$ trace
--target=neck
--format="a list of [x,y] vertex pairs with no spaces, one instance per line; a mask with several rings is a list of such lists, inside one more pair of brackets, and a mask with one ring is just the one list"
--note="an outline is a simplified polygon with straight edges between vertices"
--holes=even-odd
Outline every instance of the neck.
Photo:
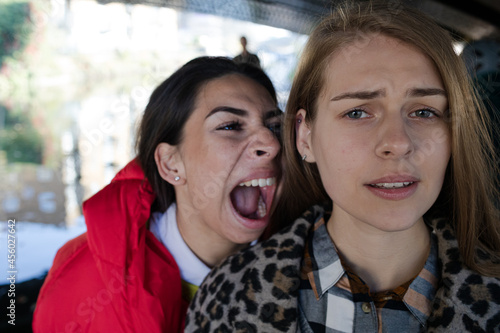
[[204,223],[191,207],[188,208],[182,205],[178,205],[176,216],[179,231],[183,239],[196,256],[209,267],[213,267],[219,263],[228,256],[243,248],[248,244],[237,244],[229,241],[218,234]]
[[353,271],[369,286],[371,292],[375,292],[391,290],[414,278],[424,266],[430,250],[430,236],[422,217],[408,229],[400,231],[383,231],[361,222],[335,220],[333,213],[327,225],[328,231],[342,257]]

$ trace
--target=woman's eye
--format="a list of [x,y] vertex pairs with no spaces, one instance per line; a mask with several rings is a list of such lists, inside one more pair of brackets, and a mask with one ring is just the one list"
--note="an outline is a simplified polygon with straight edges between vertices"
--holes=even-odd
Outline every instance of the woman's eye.
[[365,111],[361,110],[353,110],[348,112],[344,115],[351,119],[358,119],[367,117],[368,115]]
[[420,110],[415,111],[410,114],[412,116],[420,118],[430,118],[437,115],[433,111],[426,109],[422,109]]
[[274,123],[267,125],[267,128],[274,134],[278,137],[280,137],[281,133],[281,123]]
[[225,124],[222,125],[217,128],[217,130],[227,130],[229,131],[234,130],[238,131],[242,129],[242,125],[239,122],[235,121],[237,122],[232,122]]

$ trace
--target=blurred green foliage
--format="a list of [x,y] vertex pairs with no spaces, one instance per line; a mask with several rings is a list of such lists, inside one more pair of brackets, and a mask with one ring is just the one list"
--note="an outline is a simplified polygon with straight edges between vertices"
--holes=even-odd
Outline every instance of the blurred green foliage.
[[0,3],[0,69],[6,57],[15,57],[17,52],[22,51],[28,43],[33,29],[33,25],[29,18],[30,18],[30,5],[28,1],[12,0],[2,0]]
[[[8,163],[17,163],[15,162],[40,164],[42,162],[43,150],[43,141],[41,135],[33,126],[29,116],[22,110],[14,109],[4,104],[0,102],[0,151],[4,151]],[[18,59],[30,41],[34,27],[30,19],[31,6],[29,1],[25,0],[0,0],[0,68],[9,59]],[[9,80],[13,80],[12,76]]]
[[15,114],[5,107],[4,105],[0,104],[0,151],[4,151],[6,155],[8,163],[29,163],[42,164],[43,149],[43,141],[41,136],[38,132],[32,125],[28,117],[19,112]]

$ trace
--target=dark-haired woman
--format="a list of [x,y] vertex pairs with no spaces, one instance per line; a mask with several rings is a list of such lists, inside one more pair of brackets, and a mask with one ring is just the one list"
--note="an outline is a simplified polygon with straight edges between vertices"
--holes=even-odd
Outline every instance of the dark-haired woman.
[[60,249],[39,296],[33,323],[34,332],[179,332],[183,330],[185,313],[192,296],[210,269],[224,258],[258,239],[269,223],[269,214],[280,170],[277,158],[281,147],[277,136],[281,122],[281,115],[272,83],[262,70],[248,65],[238,65],[229,59],[220,57],[201,57],[188,62],[155,89],[146,108],[139,131],[137,146],[137,157],[118,173],[110,184],[85,202],[83,206],[87,227],[86,233],[70,241]]

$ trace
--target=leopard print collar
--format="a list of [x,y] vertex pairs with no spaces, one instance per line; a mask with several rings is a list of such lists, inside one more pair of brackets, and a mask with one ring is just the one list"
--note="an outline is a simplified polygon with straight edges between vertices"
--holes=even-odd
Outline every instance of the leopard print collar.
[[[198,291],[190,306],[186,320],[186,332],[297,332],[297,301],[301,260],[308,231],[313,223],[324,215],[325,207],[317,205],[307,211],[290,226],[282,230],[267,240],[230,257],[211,271]],[[428,332],[500,332],[500,279],[481,276],[470,270],[461,262],[457,244],[451,226],[444,220],[434,220],[429,223],[438,239],[439,259],[442,270],[441,281],[432,306],[433,310],[428,322]]]

